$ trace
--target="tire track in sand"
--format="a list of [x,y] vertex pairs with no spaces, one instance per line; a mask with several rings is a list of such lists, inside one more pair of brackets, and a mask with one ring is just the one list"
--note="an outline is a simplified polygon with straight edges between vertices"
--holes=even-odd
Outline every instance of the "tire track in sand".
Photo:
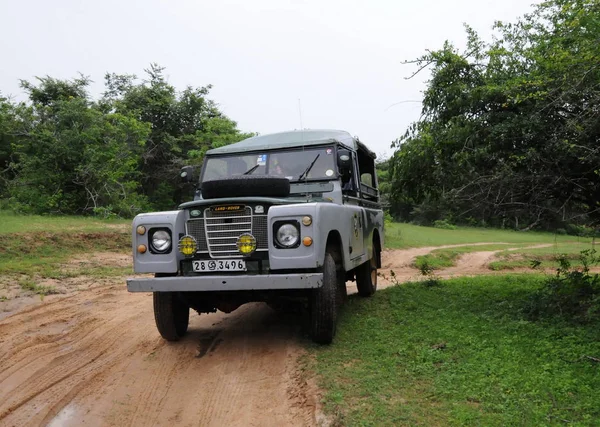
[[[12,426],[63,425],[166,425],[299,426],[316,425],[317,389],[304,380],[296,365],[302,351],[300,343],[304,338],[299,330],[299,319],[274,312],[264,304],[249,304],[230,314],[191,315],[190,334],[178,343],[165,343],[156,332],[152,311],[152,298],[147,294],[129,294],[121,282],[109,287],[87,290],[30,307],[0,321],[2,345],[0,349],[0,425]],[[208,334],[214,336],[202,358],[200,347]]]

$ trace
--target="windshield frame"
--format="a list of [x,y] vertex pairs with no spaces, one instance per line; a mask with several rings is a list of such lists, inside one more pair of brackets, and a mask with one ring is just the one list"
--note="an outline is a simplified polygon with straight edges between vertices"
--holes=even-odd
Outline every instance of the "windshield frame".
[[[300,180],[296,177],[289,182],[292,183],[315,182],[326,182],[339,180],[340,176],[337,164],[337,154],[338,146],[334,143],[323,144],[325,145],[312,146],[305,148],[297,146],[284,149],[278,149],[242,152],[220,155],[206,156],[203,162],[199,179],[199,184],[202,184],[205,175],[208,162],[211,159],[221,159],[232,158],[251,155],[260,155],[265,154],[269,155],[277,153],[296,152],[300,151],[309,152],[315,152],[315,154],[324,154],[323,150],[330,148],[334,151],[332,152],[333,164],[333,175],[329,177],[307,178],[306,177]],[[310,162],[304,165],[303,172],[310,164]],[[266,173],[259,176],[275,176]]]

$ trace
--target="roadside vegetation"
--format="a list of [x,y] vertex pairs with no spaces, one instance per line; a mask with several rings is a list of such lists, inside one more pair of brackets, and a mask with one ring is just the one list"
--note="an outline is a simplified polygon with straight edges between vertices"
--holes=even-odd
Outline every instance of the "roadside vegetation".
[[142,211],[171,209],[191,197],[191,188],[180,183],[178,172],[183,165],[199,165],[206,150],[238,141],[252,135],[241,132],[234,121],[225,116],[209,97],[211,86],[189,87],[179,91],[168,82],[163,68],[153,63],[141,79],[129,74],[106,73],[102,96],[94,100],[90,93],[90,79],[82,75],[71,80],[40,76],[35,82],[21,80],[21,87],[27,98],[25,102],[16,102],[0,94],[0,201],[4,207],[22,213],[98,216],[102,218],[121,217],[130,218]]
[[129,232],[130,220],[93,218],[78,216],[53,216],[27,215],[17,214],[11,211],[5,210],[0,210],[0,235],[10,233],[27,233],[46,232],[50,233],[59,232],[104,232],[111,230],[125,232]]
[[540,269],[557,268],[560,266],[560,259],[568,259],[572,266],[581,266],[581,251],[594,249],[599,250],[600,246],[596,240],[591,242],[578,242],[557,244],[548,247],[540,248],[523,249],[516,251],[504,251],[500,252],[495,255],[496,260],[489,263],[489,268],[496,271],[529,268],[533,266]]
[[597,386],[600,357],[600,325],[597,320],[589,323],[574,323],[563,317],[545,317],[535,321],[529,316],[531,299],[544,288],[544,278],[538,274],[454,279],[437,282],[436,286],[413,282],[381,291],[370,299],[350,298],[341,316],[341,324],[334,346],[313,348],[322,386],[326,391],[324,399],[327,410],[339,425],[484,425],[489,426],[522,425],[591,425],[600,418],[600,391]]
[[492,228],[458,227],[451,229],[442,229],[403,223],[387,223],[385,246],[388,248],[401,249],[415,247],[438,246],[487,242],[492,244],[499,243],[510,243],[516,246],[522,245],[553,244],[580,243],[587,244],[594,240],[590,237],[581,237],[545,232],[504,230]]
[[598,194],[600,154],[597,137],[599,118],[595,109],[600,103],[600,69],[597,65],[600,54],[600,2],[596,0],[548,0],[533,6],[530,13],[513,22],[496,22],[493,40],[484,40],[466,24],[466,46],[461,49],[448,40],[438,49],[431,49],[411,62],[415,74],[430,73],[424,92],[421,115],[393,145],[396,149],[387,166],[390,193],[388,199],[392,215],[397,219],[423,224],[457,224],[526,230],[531,229],[555,230],[565,234],[597,234],[600,221]]
[[0,302],[9,300],[10,288],[15,286],[25,292],[42,296],[60,293],[57,287],[43,283],[84,276],[98,278],[121,276],[131,272],[131,266],[97,266],[94,259],[98,252],[114,253],[127,253],[131,252],[130,221],[118,220],[103,220],[90,217],[53,217],[30,215],[17,215],[0,210],[0,220],[3,225],[0,236]]

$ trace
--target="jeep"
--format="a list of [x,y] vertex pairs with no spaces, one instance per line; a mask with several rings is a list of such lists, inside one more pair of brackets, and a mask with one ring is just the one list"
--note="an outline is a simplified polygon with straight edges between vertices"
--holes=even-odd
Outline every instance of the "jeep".
[[190,307],[200,314],[219,310],[228,313],[249,302],[265,302],[274,308],[302,307],[312,339],[318,343],[329,344],[335,336],[338,310],[346,297],[346,281],[356,281],[359,296],[370,297],[377,289],[377,270],[380,266],[384,234],[384,216],[380,205],[374,153],[355,137],[344,131],[330,130],[300,130],[252,137],[237,143],[209,150],[196,180],[194,167],[182,167],[181,178],[195,187],[193,200],[182,204],[174,211],[138,214],[133,220],[132,241],[134,272],[152,273],[153,277],[131,278],[126,281],[129,292],[152,292],[156,326],[161,336],[168,341],[177,341],[188,331]]

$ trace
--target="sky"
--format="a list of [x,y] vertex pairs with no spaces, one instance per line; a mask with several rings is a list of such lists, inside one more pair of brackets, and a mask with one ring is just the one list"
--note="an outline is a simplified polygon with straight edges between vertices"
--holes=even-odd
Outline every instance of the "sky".
[[385,157],[391,155],[390,143],[404,133],[409,125],[420,117],[422,93],[429,75],[426,71],[411,79],[407,79],[417,68],[402,62],[439,48],[448,40],[461,49],[465,44],[464,22],[474,28],[484,40],[491,40],[495,20],[512,21],[532,10],[533,0],[369,0],[212,0],[143,0],[52,0],[0,0],[0,93],[21,101],[25,97],[19,86],[19,79],[32,80],[37,76],[72,78],[81,73],[92,78],[91,93],[98,97],[103,90],[103,79],[106,72],[142,75],[151,62],[165,67],[169,82],[182,91],[188,85],[198,87],[213,84],[210,96],[241,130],[263,134],[301,128],[328,128],[345,130],[357,136],[378,154]]

